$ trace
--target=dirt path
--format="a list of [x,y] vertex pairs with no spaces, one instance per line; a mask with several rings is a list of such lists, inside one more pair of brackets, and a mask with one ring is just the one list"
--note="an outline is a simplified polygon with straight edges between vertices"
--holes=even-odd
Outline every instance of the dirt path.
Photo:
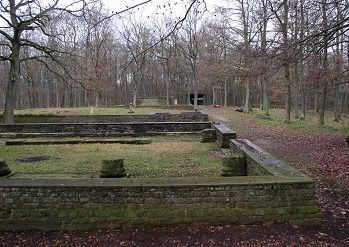
[[[349,148],[343,136],[337,133],[313,132],[310,130],[301,130],[293,129],[271,124],[267,122],[258,121],[254,118],[243,113],[236,112],[233,108],[224,109],[220,108],[205,107],[204,110],[213,118],[226,120],[225,123],[235,129],[239,138],[247,138],[255,143],[278,158],[301,170],[309,175],[315,180],[316,188],[316,198],[323,215],[323,231],[330,236],[341,234],[341,236],[349,236]],[[235,116],[231,118],[226,119],[229,114]]]
[[225,118],[225,115],[230,112],[234,111],[234,108],[230,107],[225,108],[223,107],[217,108],[210,106],[200,106],[199,110],[200,109],[201,109],[206,112],[214,119],[218,121],[224,122],[225,123],[229,122],[229,120]]
[[[345,137],[337,133],[313,132],[310,130],[288,129],[278,125],[269,124],[268,122],[256,121],[255,117],[241,113],[235,111],[235,108],[228,107],[227,109],[221,108],[206,107],[201,107],[205,111],[213,118],[223,122],[236,131],[238,138],[247,138],[255,143],[278,158],[302,170],[315,178],[319,177],[323,177],[327,179],[335,179],[339,178],[349,181],[349,148],[345,141]],[[227,118],[228,115],[235,116],[232,118]]]

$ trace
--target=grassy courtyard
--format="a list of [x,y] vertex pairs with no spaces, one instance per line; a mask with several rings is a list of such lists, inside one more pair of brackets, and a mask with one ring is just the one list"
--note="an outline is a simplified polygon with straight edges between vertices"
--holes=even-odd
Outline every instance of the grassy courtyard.
[[54,178],[58,177],[71,178],[91,178],[98,177],[102,159],[112,155],[120,157],[125,159],[125,168],[130,177],[147,177],[151,178],[158,177],[175,177],[208,176],[215,176],[219,175],[220,169],[220,160],[221,152],[215,143],[200,143],[198,136],[186,136],[178,137],[171,136],[167,137],[152,137],[152,144],[142,145],[114,144],[88,144],[66,145],[40,145],[6,146],[3,139],[0,144],[0,156],[7,160],[8,165],[15,177],[43,177]]

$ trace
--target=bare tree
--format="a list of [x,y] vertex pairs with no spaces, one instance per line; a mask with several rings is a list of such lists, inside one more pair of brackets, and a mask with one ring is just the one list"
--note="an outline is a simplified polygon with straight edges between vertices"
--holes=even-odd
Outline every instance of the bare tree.
[[[7,1],[2,1],[0,7],[1,12],[0,17],[6,23],[5,27],[1,28],[0,34],[5,37],[7,41],[5,45],[8,47],[8,53],[0,57],[1,61],[9,61],[10,65],[10,70],[5,99],[4,123],[13,123],[14,119],[15,93],[15,88],[20,78],[20,64],[25,61],[34,59],[44,63],[44,59],[50,59],[65,70],[63,65],[59,58],[60,51],[37,41],[23,37],[26,32],[34,32],[41,37],[41,41],[50,38],[58,38],[59,33],[48,33],[47,25],[51,20],[53,16],[59,17],[64,13],[68,13],[75,16],[81,16],[85,8],[91,1],[80,0],[64,5],[58,0],[44,2],[36,0],[29,1],[25,0],[15,1],[17,0],[9,0]],[[31,56],[27,56],[21,52],[24,47],[29,47],[35,50],[36,54]]]
[[[177,46],[186,58],[189,63],[191,70],[192,82],[194,97],[194,107],[196,110],[198,103],[198,83],[197,79],[198,77],[197,72],[199,49],[199,20],[202,15],[201,4],[199,1],[198,3],[194,5],[192,9],[188,12],[188,16],[184,24],[183,30],[180,34],[181,40],[181,46]],[[190,90],[190,88],[187,89]]]
[[326,101],[327,95],[328,75],[328,43],[329,43],[327,31],[328,29],[327,8],[327,0],[323,0],[322,5],[322,24],[324,32],[323,39],[323,48],[322,69],[322,95],[320,113],[319,121],[320,125],[324,125],[325,121],[325,117]]

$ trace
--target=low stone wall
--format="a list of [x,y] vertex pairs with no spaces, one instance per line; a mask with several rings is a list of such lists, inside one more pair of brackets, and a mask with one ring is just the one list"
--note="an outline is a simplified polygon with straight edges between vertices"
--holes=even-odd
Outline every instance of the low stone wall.
[[[164,113],[157,113],[142,115],[131,115],[133,114],[125,115],[15,115],[15,123],[116,123],[139,122],[200,122],[209,121],[207,114],[200,111],[193,111],[191,112],[183,112],[178,114]],[[0,116],[0,124],[2,121],[2,116]]]
[[302,180],[309,178],[298,170],[282,162],[274,157],[269,153],[265,151],[250,141],[246,139],[230,139],[230,147],[233,153],[237,153],[241,154],[246,158],[247,172],[248,176],[273,176],[298,179]]
[[[232,223],[244,224],[249,223],[288,223],[293,225],[320,224],[320,212],[315,203],[314,185],[312,180],[297,170],[277,160],[271,155],[245,139],[230,139],[230,149],[226,152],[241,154],[246,158],[247,176],[200,178],[195,177],[183,178],[138,179],[134,178],[108,179],[22,179],[0,178],[0,230],[6,231],[13,230],[19,231],[26,230],[99,229],[106,228],[193,225],[206,225]],[[152,131],[159,128],[163,131],[169,131],[159,123],[151,123],[154,128],[146,129]],[[211,123],[206,122],[200,127],[209,128]],[[129,123],[127,128],[131,128],[133,123]],[[81,124],[82,127],[90,124]]]
[[60,145],[67,144],[71,145],[76,144],[97,144],[95,143],[104,144],[116,144],[114,143],[122,144],[143,145],[152,143],[150,138],[124,139],[108,139],[90,138],[88,139],[59,139],[37,140],[31,140],[13,139],[5,141],[5,145],[19,146],[20,145]]
[[219,147],[224,148],[229,148],[230,144],[230,140],[236,138],[236,132],[227,127],[223,124],[213,124],[213,126],[216,132],[216,141]]
[[148,179],[93,179],[89,180],[29,179],[0,179],[0,230],[5,231],[13,230],[17,231],[30,230],[94,229],[128,227],[184,225],[208,225],[224,223],[288,223],[296,225],[309,224],[320,224],[319,211],[314,202],[314,188],[311,180],[288,179],[268,176],[258,177],[206,178]]
[[197,132],[211,127],[211,122],[145,122],[143,123],[70,123],[72,124],[64,123],[42,123],[20,124],[16,124],[8,125],[0,124],[0,136],[5,137],[17,137],[40,136],[97,136],[104,137],[128,135],[137,136],[157,134],[168,133],[178,133]]

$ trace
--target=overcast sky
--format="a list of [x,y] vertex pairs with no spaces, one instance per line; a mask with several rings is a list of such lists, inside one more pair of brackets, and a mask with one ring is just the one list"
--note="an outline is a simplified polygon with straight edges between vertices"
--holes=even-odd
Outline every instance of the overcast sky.
[[[143,5],[137,8],[137,14],[144,17],[158,15],[167,15],[167,16],[171,15],[174,17],[178,17],[183,16],[184,12],[191,1],[185,0],[152,0],[151,2]],[[108,9],[118,12],[127,8],[146,1],[147,0],[102,0]],[[207,7],[210,12],[213,12],[215,7],[218,3],[220,5],[224,4],[224,0],[205,0]]]
[[[145,0],[102,0],[110,10],[115,11],[119,11],[126,8],[126,6],[131,6],[147,1]],[[184,6],[185,4],[191,2],[187,0],[153,0],[145,5],[148,6],[143,8],[156,8],[156,6],[161,5],[167,5],[169,4],[173,6],[179,5]],[[213,10],[214,6],[218,4],[222,4],[224,2],[221,0],[205,0],[205,1],[207,5],[210,10]]]

